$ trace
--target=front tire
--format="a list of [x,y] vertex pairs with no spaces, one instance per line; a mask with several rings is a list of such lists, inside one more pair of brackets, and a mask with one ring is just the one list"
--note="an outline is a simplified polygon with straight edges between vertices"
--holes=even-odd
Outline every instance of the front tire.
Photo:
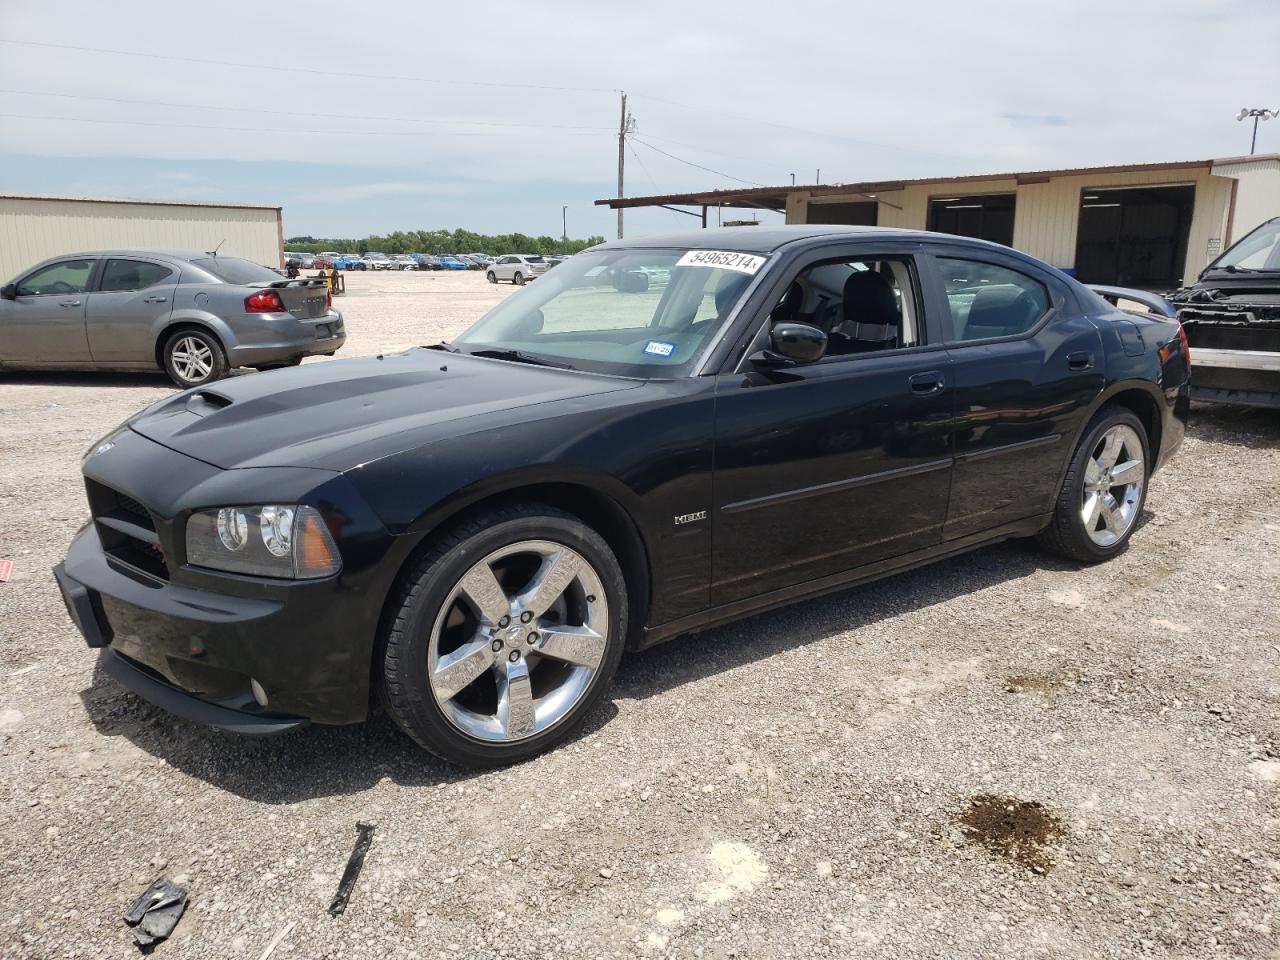
[[476,767],[500,765],[527,759],[568,738],[607,690],[622,654],[628,621],[626,582],[616,557],[602,537],[575,516],[530,502],[480,512],[439,539],[409,570],[393,602],[383,641],[381,663],[383,700],[392,719],[421,747],[453,763]]
[[497,284],[497,277],[493,271],[488,271],[486,274],[486,278],[489,283],[493,284]]
[[1085,563],[1097,563],[1111,558],[1125,549],[1136,527],[1144,505],[1150,461],[1149,443],[1144,426],[1132,411],[1118,406],[1107,406],[1098,412],[1088,426],[1067,470],[1051,522],[1038,536],[1040,544],[1053,553]]
[[180,388],[187,389],[203,385],[224,377],[229,369],[224,350],[215,335],[201,329],[189,328],[179,330],[170,336],[163,349],[163,359],[164,367],[171,380]]

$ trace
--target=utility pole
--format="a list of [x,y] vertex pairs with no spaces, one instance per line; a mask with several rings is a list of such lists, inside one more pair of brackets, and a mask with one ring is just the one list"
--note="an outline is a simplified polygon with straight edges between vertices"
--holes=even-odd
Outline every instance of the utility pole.
[[567,205],[562,205],[562,240],[567,242]]
[[[633,127],[634,119],[627,113],[627,93],[621,92],[620,125],[618,139],[618,176],[617,195],[620,200],[624,197],[624,170],[626,137]],[[620,206],[617,211],[617,233],[618,239],[622,239],[624,230],[624,211]]]

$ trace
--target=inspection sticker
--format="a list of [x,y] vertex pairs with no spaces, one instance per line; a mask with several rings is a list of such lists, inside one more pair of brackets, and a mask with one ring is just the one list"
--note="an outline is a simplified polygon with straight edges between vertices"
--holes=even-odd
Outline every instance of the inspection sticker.
[[647,342],[643,350],[644,353],[663,357],[670,357],[675,348],[675,344],[668,342],[652,340]]
[[686,253],[677,262],[676,266],[692,266],[727,269],[750,275],[754,275],[766,261],[766,257],[736,252],[705,250],[694,250]]

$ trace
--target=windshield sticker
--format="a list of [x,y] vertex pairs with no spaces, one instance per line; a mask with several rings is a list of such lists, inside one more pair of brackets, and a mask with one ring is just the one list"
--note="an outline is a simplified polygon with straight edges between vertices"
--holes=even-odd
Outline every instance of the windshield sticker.
[[643,349],[644,353],[656,356],[667,357],[671,356],[677,346],[673,343],[654,340],[649,340]]
[[727,269],[754,276],[765,262],[766,257],[736,252],[704,250],[687,251],[675,265]]

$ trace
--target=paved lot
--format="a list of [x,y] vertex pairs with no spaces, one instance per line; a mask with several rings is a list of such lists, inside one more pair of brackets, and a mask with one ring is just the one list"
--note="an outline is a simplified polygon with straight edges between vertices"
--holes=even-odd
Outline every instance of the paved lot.
[[[667,645],[624,661],[613,696],[572,744],[523,766],[474,776],[425,757],[382,718],[355,729],[312,729],[269,741],[240,740],[168,718],[103,678],[64,614],[49,572],[85,515],[78,458],[99,434],[169,389],[159,377],[0,374],[0,557],[16,560],[15,578],[0,588],[0,956],[31,958],[136,956],[119,914],[161,872],[191,887],[191,908],[157,957],[259,957],[275,933],[294,923],[273,957],[412,957],[1280,957],[1280,414],[1201,408],[1180,457],[1153,482],[1145,520],[1124,557],[1084,570],[1016,542]],[[448,337],[509,291],[473,274],[353,275],[345,301],[352,356]],[[377,822],[376,839],[346,915],[326,915],[361,818]]]

